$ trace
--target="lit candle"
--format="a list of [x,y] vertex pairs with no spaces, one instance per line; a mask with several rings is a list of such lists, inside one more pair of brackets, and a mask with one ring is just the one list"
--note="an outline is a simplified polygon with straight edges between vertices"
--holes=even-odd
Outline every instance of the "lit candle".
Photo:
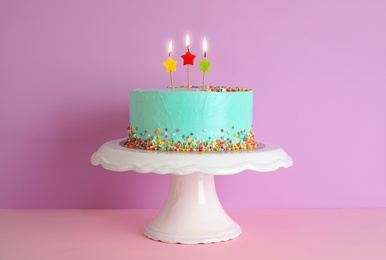
[[205,72],[209,72],[210,71],[210,67],[212,63],[213,62],[208,61],[206,57],[207,53],[207,45],[206,38],[204,38],[203,43],[203,48],[204,58],[199,62],[198,63],[200,67],[200,71],[204,72],[203,73],[203,79],[202,86],[204,89],[205,85]]
[[190,65],[193,65],[193,61],[196,56],[190,53],[189,49],[190,47],[190,40],[188,34],[186,37],[186,43],[187,51],[184,55],[180,56],[182,57],[184,61],[184,65],[187,65],[187,73],[188,87],[190,87]]
[[172,88],[173,86],[173,84],[172,71],[176,71],[176,69],[177,61],[172,59],[171,57],[172,49],[172,42],[171,40],[169,44],[168,55],[169,56],[168,59],[162,64],[165,66],[166,72],[169,72],[170,74],[170,82]]
[[189,53],[190,42],[189,35],[187,35],[186,38],[186,44],[187,50]]
[[204,36],[203,43],[203,48],[204,56],[206,59],[207,48],[207,44],[206,39]]
[[170,57],[172,50],[172,41],[170,41],[168,50],[169,54],[169,58]]

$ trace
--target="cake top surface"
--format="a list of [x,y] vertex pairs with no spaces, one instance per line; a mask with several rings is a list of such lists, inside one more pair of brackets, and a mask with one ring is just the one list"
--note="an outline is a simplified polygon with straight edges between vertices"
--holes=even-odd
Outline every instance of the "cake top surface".
[[139,91],[185,91],[206,92],[245,92],[252,91],[252,89],[251,88],[247,88],[235,86],[204,86],[206,87],[198,86],[167,86],[166,89],[134,89],[132,90]]

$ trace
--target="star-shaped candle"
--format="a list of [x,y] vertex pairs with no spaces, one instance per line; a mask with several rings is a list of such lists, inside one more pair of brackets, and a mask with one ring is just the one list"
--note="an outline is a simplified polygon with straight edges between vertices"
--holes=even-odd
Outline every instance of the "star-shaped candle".
[[186,43],[187,51],[184,55],[180,56],[182,57],[184,61],[184,65],[187,65],[187,73],[188,87],[190,87],[190,65],[193,65],[193,61],[196,56],[190,53],[189,46],[190,48],[190,40],[188,34],[186,37]]
[[199,62],[198,63],[200,67],[200,71],[204,72],[203,73],[203,81],[202,86],[204,89],[205,85],[205,72],[209,72],[210,71],[210,67],[212,63],[213,62],[208,61],[206,57],[207,51],[207,43],[205,37],[203,41],[203,46],[204,58]]
[[169,51],[169,55],[168,59],[162,64],[165,66],[166,72],[169,72],[170,74],[170,79],[171,87],[173,87],[173,84],[172,71],[176,71],[176,69],[177,61],[172,59],[170,56],[171,56],[172,48],[172,41],[170,41],[169,48],[168,53]]

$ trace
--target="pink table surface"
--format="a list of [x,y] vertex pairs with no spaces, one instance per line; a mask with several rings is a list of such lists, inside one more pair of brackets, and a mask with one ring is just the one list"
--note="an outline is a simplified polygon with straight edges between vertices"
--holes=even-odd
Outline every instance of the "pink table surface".
[[229,215],[241,225],[243,232],[239,238],[225,242],[214,244],[185,245],[156,242],[145,237],[142,232],[146,224],[157,214],[158,210],[0,210],[0,260],[29,259],[94,259],[232,259],[351,259],[386,259],[386,209],[257,209],[255,210],[228,210]]

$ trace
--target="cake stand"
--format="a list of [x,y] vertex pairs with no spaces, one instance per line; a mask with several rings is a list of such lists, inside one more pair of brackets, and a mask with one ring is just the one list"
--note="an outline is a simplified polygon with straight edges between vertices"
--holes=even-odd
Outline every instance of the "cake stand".
[[155,218],[145,227],[144,234],[151,239],[171,243],[192,244],[220,242],[235,238],[241,234],[241,228],[235,221],[230,218],[223,208],[218,198],[215,187],[214,180],[214,175],[231,175],[246,170],[265,172],[273,171],[281,167],[289,168],[292,164],[292,159],[281,147],[271,144],[260,144],[258,148],[253,150],[243,151],[200,153],[183,153],[129,149],[123,146],[124,140],[118,139],[104,143],[92,156],[91,161],[93,165],[102,165],[105,169],[113,171],[135,171],[141,173],[172,174],[169,194],[163,207]]

